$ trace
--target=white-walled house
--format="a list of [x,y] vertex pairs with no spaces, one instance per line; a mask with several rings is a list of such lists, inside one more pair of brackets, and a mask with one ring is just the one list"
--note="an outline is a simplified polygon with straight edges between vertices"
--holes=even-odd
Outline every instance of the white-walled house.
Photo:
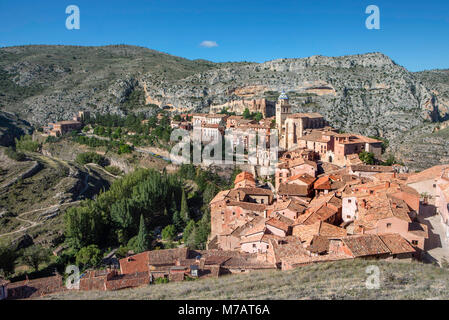
[[444,227],[446,236],[446,241],[449,241],[449,169],[445,169],[440,178],[436,182],[436,187],[435,204],[437,211],[441,218],[441,221]]
[[353,221],[357,218],[357,212],[358,208],[357,203],[357,197],[355,196],[347,196],[347,195],[342,197],[342,218],[344,222],[348,222]]

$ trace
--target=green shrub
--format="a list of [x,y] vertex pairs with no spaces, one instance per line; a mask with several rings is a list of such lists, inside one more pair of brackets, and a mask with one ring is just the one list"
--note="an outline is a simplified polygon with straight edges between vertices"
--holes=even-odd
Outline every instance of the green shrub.
[[165,240],[174,240],[174,239],[176,235],[176,229],[174,225],[167,225],[162,231],[162,238]]
[[375,156],[374,154],[369,152],[364,151],[359,154],[359,158],[364,164],[369,165],[374,165],[375,161]]
[[133,149],[130,145],[126,144],[120,144],[118,150],[118,154],[120,154],[131,153]]
[[39,150],[40,146],[40,145],[37,141],[33,141],[32,138],[33,137],[29,135],[25,135],[21,137],[19,138],[21,139],[15,139],[16,145],[16,149],[22,150],[23,151],[36,152]]
[[78,163],[83,165],[89,163],[94,163],[103,166],[106,164],[106,159],[102,156],[94,152],[86,152],[88,153],[84,153],[78,154],[75,161]]
[[89,245],[89,246],[81,248],[77,254],[76,255],[76,263],[85,267],[92,266],[90,267],[95,267],[99,265],[101,263],[102,259],[102,255],[100,250],[97,245]]
[[154,284],[162,284],[169,283],[169,279],[168,278],[160,277],[161,278],[157,278],[154,280]]
[[118,167],[114,166],[107,166],[106,165],[105,170],[112,174],[117,176],[122,174],[122,170]]
[[21,153],[23,152],[18,152],[11,147],[10,147],[5,150],[5,154],[11,159],[17,161],[24,161],[26,158],[25,154]]

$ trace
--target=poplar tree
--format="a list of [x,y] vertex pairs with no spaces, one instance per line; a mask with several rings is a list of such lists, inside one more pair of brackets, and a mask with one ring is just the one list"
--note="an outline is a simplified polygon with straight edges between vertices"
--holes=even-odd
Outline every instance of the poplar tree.
[[182,192],[181,207],[181,211],[180,209],[181,216],[185,224],[186,224],[189,222],[190,218],[190,214],[188,206],[187,201],[186,195],[184,189]]
[[139,234],[138,232],[135,248],[135,253],[138,253],[143,252],[149,249],[150,247],[150,238],[147,230],[145,224],[143,214],[142,216],[141,214],[140,219]]

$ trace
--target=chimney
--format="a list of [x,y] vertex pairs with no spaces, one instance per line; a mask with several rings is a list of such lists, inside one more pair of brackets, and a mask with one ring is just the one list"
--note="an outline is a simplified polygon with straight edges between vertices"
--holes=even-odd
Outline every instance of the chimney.
[[397,208],[397,204],[394,202],[391,204],[392,208]]
[[264,214],[263,212],[264,216],[265,220],[267,217],[267,210],[264,210]]

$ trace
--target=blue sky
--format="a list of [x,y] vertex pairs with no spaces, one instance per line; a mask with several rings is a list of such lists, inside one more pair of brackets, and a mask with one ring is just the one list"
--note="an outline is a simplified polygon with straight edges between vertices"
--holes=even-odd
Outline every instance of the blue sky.
[[[388,0],[307,0],[285,1],[257,0],[147,0],[117,1],[54,0],[42,1],[0,0],[0,46],[39,44],[94,45],[128,44],[146,47],[191,59],[205,59],[217,62],[232,61],[253,61],[260,62],[280,58],[292,58],[316,55],[336,56],[379,51],[388,55],[398,63],[413,71],[437,68],[449,68],[449,1],[445,0]],[[81,30],[66,30],[66,7],[73,4],[79,6],[81,13]],[[377,5],[380,10],[380,30],[368,30],[365,26],[366,15],[365,10],[368,5]],[[212,47],[199,46],[204,41],[215,41],[218,46]]]

